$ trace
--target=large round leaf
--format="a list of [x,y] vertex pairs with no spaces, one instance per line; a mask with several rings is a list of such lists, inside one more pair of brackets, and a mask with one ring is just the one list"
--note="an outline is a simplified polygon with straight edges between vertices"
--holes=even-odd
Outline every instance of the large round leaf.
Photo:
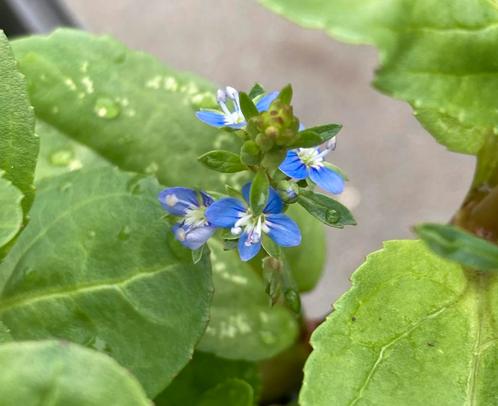
[[498,348],[496,318],[498,314],[498,282],[494,273],[478,273],[466,271],[459,265],[436,256],[420,241],[393,241],[385,244],[384,249],[371,255],[354,275],[352,289],[336,303],[334,312],[312,335],[313,352],[305,366],[305,379],[299,402],[302,406],[396,405],[418,406],[435,405],[463,405],[486,406],[498,404]]
[[158,185],[154,179],[120,172],[112,168],[103,168],[85,172],[75,172],[50,179],[40,184],[40,191],[32,210],[30,223],[0,267],[0,318],[15,340],[39,339],[53,337],[64,338],[108,353],[135,374],[152,397],[166,386],[190,358],[194,347],[205,329],[212,292],[210,269],[206,258],[197,265],[193,265],[189,251],[180,247],[168,232],[169,227],[161,220],[164,213],[157,200]]
[[74,344],[52,341],[42,341],[40,342],[21,342],[4,344],[0,345],[0,397],[2,406],[37,406],[41,405],[64,406],[103,406],[108,405],[131,406],[149,406],[150,402],[136,379],[127,371],[109,357],[95,351],[89,350]]
[[265,286],[259,275],[248,265],[240,260],[235,251],[223,251],[220,243],[213,241],[210,245],[212,249],[211,258],[213,265],[213,279],[215,287],[215,293],[211,310],[211,318],[205,334],[199,345],[200,350],[213,353],[224,358],[256,361],[270,358],[288,348],[295,342],[298,332],[298,325],[294,315],[286,308],[281,305],[270,306],[268,296],[265,292]]

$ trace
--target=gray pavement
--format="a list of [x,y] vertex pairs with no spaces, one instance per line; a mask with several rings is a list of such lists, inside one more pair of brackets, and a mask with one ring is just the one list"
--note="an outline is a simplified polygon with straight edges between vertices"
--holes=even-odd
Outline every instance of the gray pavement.
[[289,82],[293,84],[295,93],[295,110],[303,121],[311,125],[338,121],[345,126],[339,137],[337,150],[328,157],[330,161],[342,167],[348,174],[351,180],[342,200],[352,208],[359,225],[345,230],[329,230],[327,270],[319,287],[305,298],[305,306],[310,316],[320,316],[328,312],[332,303],[348,288],[350,275],[363,261],[367,254],[380,248],[383,240],[411,238],[410,226],[422,221],[447,221],[460,204],[470,183],[474,164],[473,158],[448,152],[428,135],[414,118],[408,105],[384,96],[369,86],[377,60],[375,49],[342,44],[317,31],[305,30],[288,22],[249,0],[107,0],[65,0],[90,32],[111,34],[133,48],[150,52],[172,67],[197,73],[217,83],[245,89],[257,80],[267,87],[277,89]]

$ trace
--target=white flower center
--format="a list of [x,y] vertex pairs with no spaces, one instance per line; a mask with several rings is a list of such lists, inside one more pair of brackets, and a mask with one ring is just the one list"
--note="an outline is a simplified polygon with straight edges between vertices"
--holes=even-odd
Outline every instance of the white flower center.
[[255,216],[249,208],[246,212],[242,212],[239,219],[236,222],[232,228],[231,231],[233,235],[239,235],[243,232],[247,233],[248,236],[246,242],[245,240],[245,245],[248,246],[259,243],[262,237],[262,233],[268,233],[270,230],[266,219],[264,214],[262,214]]
[[207,225],[208,224],[207,220],[205,216],[206,207],[198,207],[192,206],[186,210],[184,218],[184,224],[189,228],[195,228]]
[[297,154],[300,159],[307,167],[311,167],[318,168],[323,166],[323,156],[324,156],[323,152],[328,152],[327,150],[320,152],[318,148],[299,148]]
[[[217,93],[217,101],[224,114],[224,120],[226,125],[242,123],[246,121],[244,116],[240,108],[239,95],[236,89],[230,87],[226,87],[225,90],[219,89]],[[226,103],[227,97],[233,102],[234,111],[230,111]]]

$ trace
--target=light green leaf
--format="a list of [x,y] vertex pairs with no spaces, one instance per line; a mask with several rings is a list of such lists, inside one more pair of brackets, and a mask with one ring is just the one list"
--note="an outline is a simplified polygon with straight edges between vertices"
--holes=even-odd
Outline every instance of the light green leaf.
[[129,372],[106,355],[70,343],[53,341],[44,341],[40,342],[14,342],[0,345],[0,397],[2,406],[36,406],[41,405],[64,406],[98,406],[109,405],[132,406],[150,406],[150,402],[137,381]]
[[106,166],[110,165],[109,162],[102,158],[89,148],[67,137],[55,128],[42,121],[38,120],[36,124],[36,131],[40,138],[40,151],[35,174],[35,179],[38,183],[42,179],[63,174],[69,172],[83,168],[92,168]]
[[251,184],[250,191],[250,206],[255,214],[260,214],[263,210],[267,204],[270,190],[270,183],[265,169],[261,168],[256,174]]
[[31,220],[0,267],[0,318],[15,340],[41,339],[54,337],[62,338],[106,352],[134,373],[151,396],[160,392],[190,359],[194,347],[206,327],[212,290],[210,270],[205,258],[198,265],[193,266],[190,251],[181,247],[168,231],[169,227],[162,219],[164,213],[157,199],[159,188],[155,181],[141,175],[126,174],[112,168],[102,168],[84,172],[75,172],[46,180],[39,185],[39,193],[31,213]]
[[306,27],[325,30],[331,35],[347,42],[372,44],[379,48],[381,65],[377,72],[375,84],[381,91],[410,103],[422,124],[430,131],[440,143],[457,152],[476,154],[483,144],[487,133],[494,137],[498,132],[498,66],[496,62],[496,50],[498,46],[498,7],[491,0],[333,0],[258,0],[264,5]]
[[28,97],[25,78],[18,72],[17,65],[7,39],[0,29],[0,170],[5,172],[4,177],[23,193],[24,197],[22,205],[25,216],[28,212],[34,197],[34,190],[33,181],[39,145],[39,141],[34,132],[34,115]]
[[230,379],[205,393],[199,403],[199,406],[219,406],[223,405],[238,406],[253,406],[254,404],[252,387],[247,382],[237,379]]
[[325,228],[323,224],[309,215],[303,208],[296,204],[289,206],[288,213],[297,223],[301,231],[302,239],[300,246],[289,248],[284,248],[285,255],[290,266],[292,276],[300,292],[306,292],[312,290],[319,281],[324,269],[326,258],[326,249]]
[[[230,379],[236,378],[244,381],[250,384],[256,398],[260,388],[260,381],[258,367],[256,364],[243,361],[238,361],[222,359],[210,354],[200,352],[196,352],[193,359],[175,379],[154,401],[156,406],[161,406],[196,405],[199,401],[205,392]],[[227,403],[220,403],[220,405],[231,405]]]
[[489,241],[478,237],[460,228],[451,225],[447,225],[426,223],[418,225],[414,229],[416,233],[434,252],[443,257],[452,260],[470,268],[482,271],[498,271],[498,246]]
[[211,309],[211,319],[198,348],[224,358],[256,361],[269,358],[281,352],[291,346],[297,338],[298,328],[297,322],[289,310],[280,305],[270,307],[268,298],[263,281],[249,265],[240,261],[236,252],[232,251],[223,251],[220,242],[210,242],[215,292]]
[[304,385],[300,397],[300,404],[304,406],[355,405],[464,405],[487,406],[498,402],[498,370],[496,359],[498,355],[496,321],[498,306],[498,284],[495,274],[467,272],[459,265],[432,254],[421,241],[392,241],[385,243],[384,249],[368,256],[367,260],[353,276],[353,288],[335,304],[335,310],[312,336],[313,352],[306,364]]
[[0,169],[0,247],[4,246],[7,243],[15,236],[22,226],[23,218],[23,213],[21,205],[21,201],[23,197],[22,193],[7,180],[2,177],[3,173]]
[[218,150],[214,150],[205,153],[198,158],[198,160],[209,168],[216,171],[226,173],[233,173],[243,171],[248,168],[242,163],[239,155],[229,151]]
[[141,173],[154,174],[162,184],[189,186],[211,190],[222,189],[221,175],[214,172],[207,173],[205,168],[196,158],[213,148],[231,150],[238,139],[234,134],[213,129],[195,118],[195,112],[202,107],[212,107],[216,104],[214,96],[215,92],[211,84],[191,74],[181,74],[164,66],[152,57],[142,53],[130,51],[120,43],[108,37],[97,37],[87,33],[71,30],[61,29],[46,37],[36,36],[13,41],[13,46],[22,71],[28,79],[30,97],[38,118],[54,127],[66,136],[90,147],[107,160],[123,169]]

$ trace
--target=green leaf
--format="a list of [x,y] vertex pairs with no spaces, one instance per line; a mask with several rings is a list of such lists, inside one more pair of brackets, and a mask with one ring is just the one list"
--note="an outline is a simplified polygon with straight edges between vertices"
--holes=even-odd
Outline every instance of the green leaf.
[[0,345],[0,363],[3,367],[0,371],[0,397],[3,406],[37,406],[43,404],[57,406],[88,406],[92,405],[149,406],[150,402],[138,382],[127,370],[105,355],[70,343],[53,341],[44,341],[40,342],[14,342]]
[[183,249],[170,233],[168,225],[162,220],[164,212],[157,200],[159,187],[153,179],[140,175],[126,174],[112,168],[100,168],[91,171],[75,172],[46,180],[39,185],[39,192],[31,213],[31,220],[0,267],[0,318],[15,340],[62,338],[106,352],[135,374],[151,397],[160,392],[187,363],[207,324],[212,291],[210,269],[205,259],[193,266],[190,250]]
[[251,208],[255,214],[260,214],[265,207],[268,201],[270,184],[266,172],[262,167],[256,174],[252,182],[250,192],[250,204]]
[[239,95],[240,107],[243,114],[246,120],[248,120],[253,117],[257,116],[259,113],[254,103],[250,97],[245,93],[240,91]]
[[253,87],[251,89],[248,94],[249,97],[253,100],[259,96],[261,96],[265,93],[265,89],[264,88],[261,84],[257,83],[255,83]]
[[154,174],[163,185],[179,185],[207,190],[220,190],[223,175],[212,172],[208,173],[197,157],[213,148],[237,151],[238,138],[232,133],[213,129],[195,118],[195,112],[201,108],[216,106],[214,87],[209,83],[191,74],[181,74],[164,66],[152,57],[142,53],[131,51],[118,42],[108,37],[99,37],[73,30],[61,29],[48,36],[36,36],[13,41],[13,47],[22,71],[28,79],[30,98],[36,110],[37,118],[49,124],[67,137],[91,148],[104,158],[123,169],[141,173]]
[[27,91],[25,78],[19,72],[13,55],[7,39],[0,29],[0,155],[0,171],[5,171],[4,178],[12,183],[24,196],[22,203],[23,211],[26,217],[34,197],[34,190],[33,181],[39,145],[39,141],[34,132],[34,117],[33,110],[30,104]]
[[215,170],[219,172],[229,173],[233,173],[243,171],[248,168],[241,162],[240,156],[234,153],[229,151],[217,150],[213,150],[202,155],[197,159],[209,168]]
[[356,225],[356,221],[348,208],[347,208],[337,201],[325,195],[308,191],[301,191],[298,198],[298,203],[317,219],[329,226],[337,228],[342,228],[347,225]]
[[270,238],[267,234],[263,234],[262,241],[262,246],[265,251],[269,255],[276,258],[279,258],[281,254],[281,247]]
[[352,277],[353,288],[335,304],[335,310],[315,332],[311,340],[314,349],[305,367],[305,377],[300,399],[301,406],[358,405],[466,405],[485,406],[495,404],[498,391],[498,369],[496,363],[498,349],[496,320],[498,308],[498,282],[495,274],[468,272],[459,265],[436,256],[420,241],[392,241],[385,243],[384,249],[368,256],[367,260]]
[[242,145],[240,153],[240,158],[243,163],[247,165],[256,165],[260,163],[262,158],[262,152],[256,142],[252,140],[248,140]]
[[237,379],[230,379],[205,393],[199,403],[199,406],[218,406],[222,405],[239,406],[253,406],[254,404],[252,387],[247,382]]
[[467,232],[457,227],[449,225],[433,224],[421,224],[414,228],[417,235],[437,254],[447,259],[452,260],[470,268],[482,271],[498,271],[498,246],[488,241]]
[[21,201],[23,197],[22,193],[7,180],[2,177],[3,173],[0,169],[0,247],[1,247],[8,243],[18,232],[22,226],[23,218],[23,213],[21,205]]
[[291,85],[289,84],[288,83],[280,92],[278,98],[283,104],[290,104],[292,100],[293,90]]
[[299,132],[297,141],[292,144],[289,148],[309,148],[317,146],[323,143],[321,136],[318,133],[311,130],[305,130],[300,132]]
[[342,125],[338,124],[326,124],[328,125],[324,125],[312,127],[305,130],[299,133],[301,134],[307,131],[309,131],[315,133],[319,135],[321,139],[321,143],[323,143],[329,140],[338,134],[341,129],[342,129]]
[[211,318],[205,335],[200,342],[198,349],[224,358],[253,361],[257,361],[270,358],[288,348],[295,342],[298,332],[298,325],[292,314],[280,304],[269,308],[264,282],[249,265],[240,261],[236,252],[232,251],[223,251],[220,243],[210,240],[211,256],[215,293],[211,309]]
[[329,34],[347,42],[371,44],[379,48],[381,66],[376,71],[375,86],[387,94],[410,103],[424,127],[430,131],[440,143],[457,152],[476,154],[482,146],[487,135],[496,136],[498,128],[498,99],[498,69],[496,63],[496,50],[498,46],[498,8],[495,2],[484,0],[392,0],[388,1],[368,0],[317,0],[311,1],[289,0],[259,0],[262,4],[306,27],[325,30]]
[[292,276],[300,292],[306,292],[312,290],[319,281],[324,269],[326,258],[326,247],[325,228],[322,223],[310,216],[303,208],[296,204],[292,204],[289,208],[287,212],[297,223],[300,229],[302,237],[301,243],[298,247],[284,248],[285,255],[292,273]]
[[[200,352],[196,352],[192,360],[167,388],[154,400],[156,406],[197,405],[204,393],[229,379],[235,378],[245,381],[250,384],[256,397],[260,390],[260,379],[257,365],[249,362],[222,359],[210,354]],[[229,403],[220,403],[220,405],[232,405]]]
[[38,120],[36,124],[36,132],[40,138],[40,150],[35,175],[36,182],[46,178],[59,175],[83,168],[92,168],[105,166],[109,166],[109,162],[102,158],[89,148],[67,137],[55,128],[44,122]]

